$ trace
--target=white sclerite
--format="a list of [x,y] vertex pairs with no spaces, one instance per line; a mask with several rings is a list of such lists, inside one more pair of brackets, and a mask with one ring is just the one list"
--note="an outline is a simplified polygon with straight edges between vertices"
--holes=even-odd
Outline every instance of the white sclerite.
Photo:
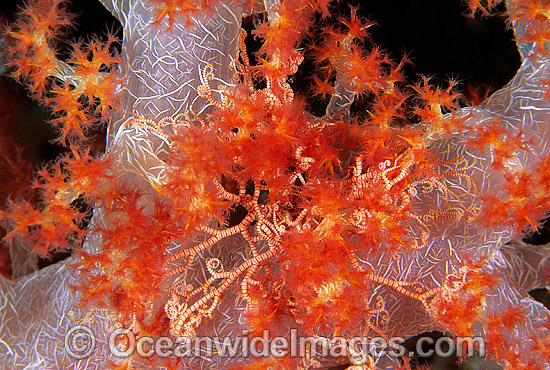
[[[191,107],[204,107],[198,114],[208,112],[208,102],[197,94],[196,88],[200,85],[200,68],[209,63],[213,65],[216,78],[222,81],[231,81],[230,59],[236,55],[242,10],[221,4],[213,14],[199,21],[199,31],[174,24],[174,33],[151,27],[153,10],[141,0],[113,1],[103,0],[104,5],[123,23],[124,35],[122,72],[129,80],[123,93],[124,111],[112,119],[108,135],[108,150],[117,160],[126,176],[146,185],[162,183],[165,176],[162,156],[166,155],[166,142],[150,132],[122,127],[134,111],[154,120],[184,112]],[[74,360],[67,355],[65,336],[68,330],[78,324],[67,313],[76,310],[77,298],[70,286],[77,284],[77,277],[69,265],[74,262],[72,258],[14,281],[0,278],[0,369],[104,369],[107,358],[113,360],[108,347],[108,335],[113,324],[103,312],[96,312],[92,323],[87,324],[97,336],[97,347],[91,356],[82,360]],[[485,303],[487,308],[497,310],[509,303],[525,307],[530,319],[517,328],[518,351],[528,351],[529,343],[520,343],[533,330],[543,333],[542,323],[548,312],[543,305],[530,298],[520,282],[529,280],[530,276],[513,277],[518,249],[501,249],[501,245],[512,238],[512,231],[506,228],[488,230],[476,225],[459,222],[448,226],[431,236],[423,250],[396,263],[392,256],[383,251],[366,262],[381,276],[388,278],[418,280],[429,286],[441,282],[466,255],[478,253],[490,257],[486,270],[511,271],[490,292]],[[469,110],[471,121],[486,122],[497,116],[509,126],[524,129],[527,140],[532,139],[542,155],[547,151],[545,127],[550,118],[548,101],[540,98],[546,89],[543,80],[548,78],[549,61],[543,58],[525,59],[516,77],[479,108]],[[383,296],[387,307],[393,307],[390,325],[394,332],[414,334],[439,328],[427,315],[387,287],[379,286],[374,289],[376,296]],[[452,159],[457,153],[477,160],[471,174],[481,189],[498,188],[503,180],[489,168],[490,158],[476,157],[465,149],[465,139],[457,134],[450,139],[434,138],[431,149],[439,154],[442,160]],[[229,315],[220,307],[222,314],[227,320],[218,326],[220,336],[241,332],[242,317]],[[196,362],[193,368],[217,369],[229,368],[233,359],[213,358]],[[522,153],[507,165],[529,169],[532,163],[529,153]],[[101,246],[101,235],[89,235],[85,247],[92,251]],[[101,209],[95,211],[93,222],[102,222]],[[149,365],[145,362],[135,367],[147,369]],[[430,208],[428,203],[422,207]]]

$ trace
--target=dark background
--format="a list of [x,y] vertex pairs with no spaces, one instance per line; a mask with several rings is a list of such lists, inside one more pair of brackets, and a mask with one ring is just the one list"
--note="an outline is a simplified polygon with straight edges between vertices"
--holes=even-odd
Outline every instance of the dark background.
[[[486,86],[497,89],[507,82],[515,73],[519,65],[519,57],[513,41],[513,33],[506,29],[505,20],[502,15],[503,5],[491,16],[483,19],[465,17],[466,8],[460,0],[377,0],[348,2],[342,1],[333,7],[333,12],[345,16],[349,15],[348,3],[359,7],[359,13],[378,25],[370,28],[375,43],[385,49],[396,60],[400,59],[404,52],[409,54],[415,65],[406,71],[411,78],[416,74],[432,75],[442,80],[451,77],[457,78],[463,82],[463,86]],[[68,38],[89,38],[92,34],[103,35],[107,30],[120,28],[119,24],[98,1],[89,0],[66,2],[70,10],[78,14],[75,28]],[[17,9],[23,2],[19,0],[5,0],[0,3],[0,20],[11,20]]]
[[[505,9],[502,5],[493,16],[482,19],[467,18],[464,14],[467,10],[460,0],[374,0],[349,2],[343,1],[333,6],[332,13],[346,17],[350,15],[349,4],[359,7],[359,14],[378,24],[370,28],[373,43],[385,50],[394,61],[399,61],[406,52],[414,65],[406,65],[405,70],[410,85],[419,79],[418,74],[433,76],[432,82],[444,85],[449,78],[457,79],[461,82],[459,86],[465,97],[465,102],[472,104],[478,103],[485,94],[496,90],[508,82],[518,69],[520,61],[513,39],[513,32],[507,29],[502,13]],[[0,62],[0,100],[5,108],[15,113],[13,131],[21,131],[23,143],[28,149],[26,154],[36,162],[55,158],[62,149],[49,143],[56,135],[45,122],[47,114],[27,97],[23,88],[7,77],[4,66]],[[70,11],[77,14],[74,27],[61,41],[88,40],[94,35],[101,36],[113,29],[122,38],[121,26],[102,5],[98,0],[75,0],[66,3]],[[0,4],[0,23],[4,25],[14,19],[15,12],[24,2],[20,0],[2,0]],[[299,72],[292,86],[299,92],[307,92],[310,79],[306,72]],[[66,56],[70,50],[68,41],[60,45],[61,57]],[[31,127],[31,135],[25,134]],[[310,107],[318,103],[312,101]],[[359,111],[366,111],[359,106]]]

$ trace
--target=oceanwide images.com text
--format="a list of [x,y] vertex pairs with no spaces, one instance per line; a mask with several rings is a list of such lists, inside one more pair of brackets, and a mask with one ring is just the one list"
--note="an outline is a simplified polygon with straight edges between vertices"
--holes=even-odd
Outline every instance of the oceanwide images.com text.
[[[457,356],[462,357],[485,356],[485,340],[481,337],[459,337],[455,338],[443,337],[435,339],[428,336],[418,338],[414,351],[408,351],[404,345],[405,339],[401,337],[386,338],[382,337],[337,337],[329,338],[299,336],[297,329],[291,329],[288,337],[277,336],[271,337],[268,329],[263,331],[261,336],[251,336],[247,330],[243,330],[240,336],[232,337],[179,337],[175,338],[165,337],[135,336],[130,329],[121,328],[111,331],[108,340],[109,350],[113,357],[127,358],[133,355],[145,358],[156,356],[163,358],[173,357],[186,358],[199,357],[208,358],[217,356],[222,357],[265,358],[270,357],[281,358],[289,356],[295,358],[304,358],[309,356],[317,358],[335,358],[344,357],[364,361],[365,357],[377,358],[388,356],[396,358],[406,356],[430,357],[435,354],[441,357]],[[97,341],[92,330],[86,326],[80,325],[69,329],[65,336],[65,349],[68,355],[75,359],[84,359],[90,357],[96,349]]]

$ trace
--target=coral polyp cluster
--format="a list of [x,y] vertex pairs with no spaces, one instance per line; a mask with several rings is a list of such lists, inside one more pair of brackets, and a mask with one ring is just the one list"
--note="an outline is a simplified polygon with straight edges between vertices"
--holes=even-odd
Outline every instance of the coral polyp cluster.
[[[537,230],[550,203],[548,154],[546,140],[548,62],[540,32],[541,11],[530,0],[510,1],[508,10],[524,60],[516,78],[478,107],[463,106],[454,79],[442,88],[425,77],[410,86],[402,73],[408,58],[395,62],[369,39],[372,25],[351,6],[347,16],[332,17],[330,3],[292,0],[263,5],[232,2],[102,1],[125,29],[120,53],[112,52],[115,37],[73,44],[69,59],[62,61],[53,45],[71,20],[62,0],[35,0],[28,3],[7,33],[11,71],[53,115],[52,122],[68,152],[40,170],[34,184],[41,201],[10,200],[0,216],[13,250],[20,244],[42,255],[58,249],[71,249],[71,258],[13,282],[1,280],[2,298],[6,301],[0,339],[9,347],[38,331],[38,351],[32,354],[20,346],[6,363],[13,368],[58,363],[64,368],[101,368],[107,362],[115,368],[311,368],[346,362],[353,369],[378,369],[394,365],[410,370],[410,359],[381,358],[364,352],[359,361],[354,347],[328,356],[310,348],[315,344],[358,338],[365,344],[374,338],[408,337],[430,330],[447,331],[451,337],[481,335],[487,340],[488,354],[506,367],[531,369],[547,367],[548,310],[527,295],[529,289],[547,284],[547,250],[518,241],[522,230]],[[200,347],[193,356],[140,358],[140,351],[121,360],[112,354],[129,343],[110,337],[116,327],[138,338],[176,338],[187,345],[197,338],[233,338],[261,337],[270,342],[298,335],[313,339],[303,355],[245,358],[208,354]],[[328,98],[324,115],[310,113],[308,99],[289,82],[311,56],[311,94]],[[77,360],[69,350],[65,333],[85,324],[97,337],[97,350]],[[252,32],[263,44],[252,59],[241,23],[246,12],[264,12]],[[94,155],[90,148],[94,131],[101,123],[108,123],[105,153]],[[306,43],[317,18],[324,21],[316,46]],[[471,13],[488,11],[494,3],[469,2]],[[355,115],[351,106],[360,99],[368,100],[368,110]],[[29,295],[30,311],[20,306]]]

